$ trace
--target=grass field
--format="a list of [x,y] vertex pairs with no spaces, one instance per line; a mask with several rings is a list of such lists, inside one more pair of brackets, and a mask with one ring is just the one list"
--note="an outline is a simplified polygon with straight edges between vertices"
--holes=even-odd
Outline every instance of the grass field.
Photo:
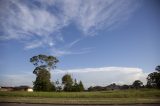
[[0,102],[11,102],[30,103],[44,103],[61,104],[125,104],[144,103],[160,103],[160,90],[154,89],[142,89],[136,90],[130,89],[132,90],[126,90],[108,91],[90,92],[0,92]]

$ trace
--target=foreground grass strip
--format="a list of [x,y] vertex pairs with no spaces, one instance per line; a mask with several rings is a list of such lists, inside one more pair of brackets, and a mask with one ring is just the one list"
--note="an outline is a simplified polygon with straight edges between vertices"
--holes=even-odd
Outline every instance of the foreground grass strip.
[[0,92],[0,97],[36,97],[53,98],[160,98],[160,90],[154,89],[146,89],[134,90],[130,89],[132,90],[127,90],[111,91],[107,91],[91,92]]
[[108,91],[90,92],[0,92],[0,102],[20,103],[43,103],[60,104],[133,104],[152,103],[160,103],[160,90],[156,89],[138,89],[140,90],[128,89],[130,90],[126,90]]
[[88,99],[84,98],[73,98],[75,99],[71,98],[45,98],[35,97],[37,98],[29,97],[4,97],[0,97],[0,102],[18,103],[38,103],[55,104],[139,104],[146,103],[144,104],[149,103],[149,104],[152,103],[160,103],[160,99],[158,98],[86,98]]

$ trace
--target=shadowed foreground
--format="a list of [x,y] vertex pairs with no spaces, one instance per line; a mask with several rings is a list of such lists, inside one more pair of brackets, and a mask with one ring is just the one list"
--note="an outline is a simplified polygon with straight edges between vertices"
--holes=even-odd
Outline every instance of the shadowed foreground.
[[[65,105],[59,105],[45,104],[24,104],[10,103],[0,103],[0,106],[67,106]],[[113,105],[116,106],[159,106],[160,104],[135,104],[133,105]],[[69,106],[86,106],[84,105],[66,105]],[[114,106],[112,105],[105,105],[108,106]],[[85,105],[88,106],[93,106],[91,105]],[[93,105],[96,106],[101,106],[99,105]],[[103,106],[105,106],[104,104]]]

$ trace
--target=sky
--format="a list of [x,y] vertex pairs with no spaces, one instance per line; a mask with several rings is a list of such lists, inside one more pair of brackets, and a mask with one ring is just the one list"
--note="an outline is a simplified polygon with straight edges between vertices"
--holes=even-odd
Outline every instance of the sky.
[[148,74],[154,71],[156,66],[160,64],[160,41],[160,4],[159,0],[0,0],[0,59],[1,57],[0,66],[0,86],[13,86],[26,85],[33,86],[31,82],[35,80],[36,76],[32,73],[35,67],[29,61],[30,57],[40,54],[51,55],[55,56],[59,59],[59,63],[57,63],[57,68],[51,71],[52,81],[60,80],[63,75],[67,73],[71,74],[73,78],[76,78],[79,82],[81,79],[85,86],[86,87],[99,85],[104,86],[112,83],[123,84],[132,84],[134,80],[140,80],[146,83],[146,78]]

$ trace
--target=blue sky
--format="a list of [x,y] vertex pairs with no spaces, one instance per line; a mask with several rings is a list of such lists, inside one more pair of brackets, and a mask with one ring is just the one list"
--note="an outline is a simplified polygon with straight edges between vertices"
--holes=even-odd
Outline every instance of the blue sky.
[[115,82],[121,84],[128,83],[126,84],[131,84],[134,80],[139,79],[145,83],[147,74],[153,71],[156,66],[160,64],[160,56],[159,58],[160,50],[159,43],[160,35],[160,14],[159,10],[160,8],[158,0],[75,0],[22,0],[0,0],[0,49],[1,47],[0,56],[1,60],[0,65],[0,85],[31,85],[35,77],[32,73],[34,66],[28,61],[32,56],[40,54],[52,55],[57,57],[60,61],[57,65],[57,69],[51,72],[53,77],[52,80],[60,79],[67,72],[73,75],[73,77],[83,81],[86,87],[93,85],[106,85]]

